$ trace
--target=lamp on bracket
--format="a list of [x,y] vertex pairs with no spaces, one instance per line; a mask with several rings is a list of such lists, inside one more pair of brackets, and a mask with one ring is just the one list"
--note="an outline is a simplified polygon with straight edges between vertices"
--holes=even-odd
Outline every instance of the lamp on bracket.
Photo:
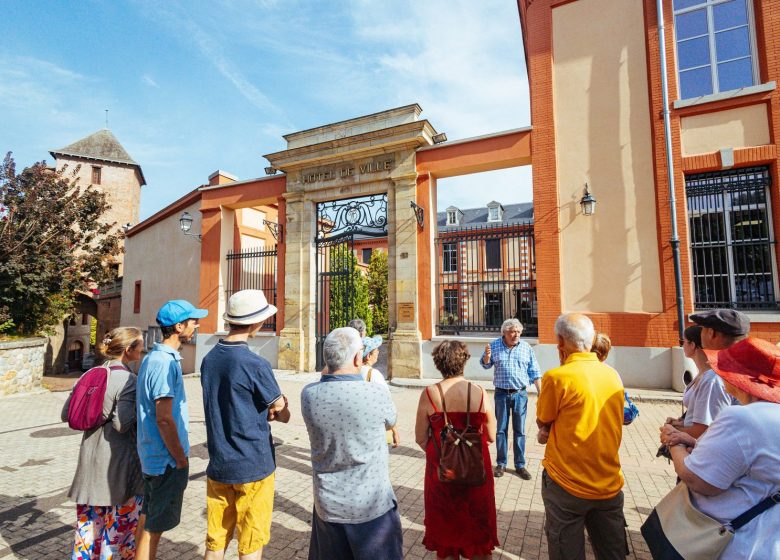
[[583,215],[587,216],[591,216],[595,213],[596,203],[596,199],[592,195],[589,190],[588,184],[586,182],[585,185],[584,194],[580,201],[580,205],[582,210]]
[[410,201],[410,205],[414,212],[418,227],[421,229],[424,229],[424,208],[418,205],[414,201]]
[[180,227],[181,230],[185,235],[195,237],[199,241],[201,241],[201,235],[191,232],[193,221],[193,219],[189,212],[184,211],[179,219]]
[[274,167],[272,166],[268,166],[264,168],[266,175],[274,175],[279,171]]
[[432,136],[432,140],[434,144],[438,144],[443,143],[447,141],[447,137],[446,133],[441,132],[443,133],[439,133]]

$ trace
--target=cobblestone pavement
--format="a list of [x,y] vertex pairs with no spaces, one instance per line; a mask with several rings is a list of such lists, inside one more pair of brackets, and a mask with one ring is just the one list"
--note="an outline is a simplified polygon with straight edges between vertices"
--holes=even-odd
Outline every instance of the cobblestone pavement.
[[[0,402],[0,559],[60,559],[69,557],[76,506],[66,497],[76,465],[80,435],[59,421],[60,409],[68,393],[43,393],[12,397]],[[278,446],[277,490],[271,542],[263,554],[265,560],[307,558],[312,499],[308,439],[299,411],[299,395],[304,383],[316,378],[308,374],[280,376],[280,384],[289,398],[293,417],[289,425],[274,425],[273,430]],[[631,558],[646,559],[651,558],[639,532],[640,524],[652,507],[674,484],[673,472],[665,460],[654,458],[658,443],[657,431],[664,418],[678,412],[678,404],[641,403],[639,420],[625,429],[621,456],[626,480],[625,512],[629,527]],[[535,398],[529,399],[528,466],[534,478],[526,482],[510,473],[495,482],[500,546],[493,558],[533,560],[547,558],[543,529],[544,511],[540,492],[542,447],[535,443]],[[422,547],[424,454],[414,445],[413,424],[420,389],[391,388],[399,412],[402,447],[391,452],[391,477],[400,504],[406,558],[435,558]],[[189,377],[185,382],[190,405],[192,447],[189,486],[186,493],[181,525],[162,536],[159,558],[171,559],[203,557],[205,532],[205,472],[207,457],[199,379]],[[233,541],[225,558],[236,558],[236,545]]]

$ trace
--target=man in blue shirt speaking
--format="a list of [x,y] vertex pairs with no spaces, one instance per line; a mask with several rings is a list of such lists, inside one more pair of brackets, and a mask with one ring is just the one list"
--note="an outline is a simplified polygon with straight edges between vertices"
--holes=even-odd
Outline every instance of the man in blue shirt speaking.
[[189,421],[179,350],[181,344],[191,341],[200,320],[208,314],[206,309],[197,309],[186,300],[172,300],[163,305],[158,312],[156,320],[162,331],[163,342],[156,344],[142,362],[137,379],[137,444],[144,480],[144,502],[145,526],[138,539],[136,559],[147,560],[156,558],[157,547],[162,533],[179,525],[184,492],[188,483]]
[[525,423],[527,408],[527,387],[533,382],[539,394],[541,374],[539,366],[531,347],[520,339],[523,329],[522,324],[516,319],[507,319],[501,326],[502,336],[486,346],[480,362],[484,369],[495,367],[494,377],[495,395],[495,410],[497,422],[497,456],[494,477],[502,477],[506,469],[508,452],[507,433],[511,413],[514,441],[514,463],[517,474],[524,480],[531,480],[531,475],[526,468],[525,451]]

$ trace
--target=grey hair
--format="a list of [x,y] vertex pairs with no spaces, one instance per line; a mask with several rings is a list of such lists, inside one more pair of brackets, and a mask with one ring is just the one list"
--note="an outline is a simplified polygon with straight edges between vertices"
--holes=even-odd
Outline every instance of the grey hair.
[[516,328],[523,330],[523,325],[517,318],[511,318],[504,321],[501,327],[501,331],[502,335],[506,333],[509,329]]
[[585,352],[590,351],[595,337],[595,329],[593,323],[587,316],[577,313],[567,313],[559,316],[555,323],[555,334],[575,346],[579,350]]
[[356,355],[361,351],[362,341],[357,330],[351,327],[344,327],[335,329],[328,334],[323,344],[323,357],[329,371],[333,372],[349,366]]
[[367,336],[367,331],[366,333],[367,328],[365,322],[361,319],[357,318],[352,320],[348,323],[348,327],[350,327],[358,331],[361,337]]

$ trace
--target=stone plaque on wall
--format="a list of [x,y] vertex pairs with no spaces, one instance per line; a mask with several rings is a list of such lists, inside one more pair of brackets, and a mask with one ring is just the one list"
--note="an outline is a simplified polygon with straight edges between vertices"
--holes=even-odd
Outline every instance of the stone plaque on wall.
[[400,303],[398,306],[398,314],[397,318],[398,322],[414,322],[415,312],[415,307],[414,303]]

